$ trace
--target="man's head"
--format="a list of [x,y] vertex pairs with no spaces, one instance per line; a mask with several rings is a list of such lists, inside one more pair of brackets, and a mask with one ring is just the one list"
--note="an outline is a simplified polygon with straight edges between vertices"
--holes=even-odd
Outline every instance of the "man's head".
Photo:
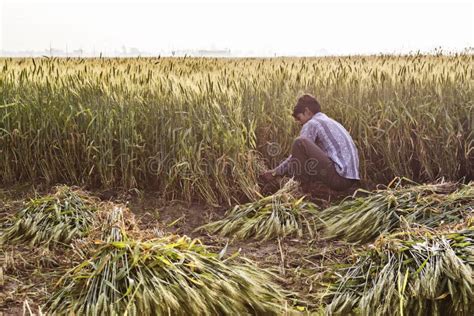
[[309,120],[310,120],[313,115],[320,112],[321,108],[319,103],[313,95],[307,94],[302,95],[304,96],[299,97],[297,103],[294,108],[293,112],[293,116],[301,125],[305,124]]

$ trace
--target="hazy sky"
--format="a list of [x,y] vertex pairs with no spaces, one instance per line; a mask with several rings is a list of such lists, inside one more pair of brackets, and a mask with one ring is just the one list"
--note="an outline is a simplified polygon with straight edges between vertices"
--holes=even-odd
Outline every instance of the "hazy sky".
[[411,50],[429,50],[440,45],[449,51],[474,46],[474,6],[472,1],[445,1],[441,2],[423,1],[344,1],[209,1],[66,1],[41,1],[1,0],[0,49],[5,51],[42,50],[51,47],[70,51],[80,48],[108,53],[121,49],[123,45],[144,51],[155,52],[185,49],[229,49],[233,51],[254,52],[262,54],[310,54],[323,50],[338,54],[393,52],[407,52]]

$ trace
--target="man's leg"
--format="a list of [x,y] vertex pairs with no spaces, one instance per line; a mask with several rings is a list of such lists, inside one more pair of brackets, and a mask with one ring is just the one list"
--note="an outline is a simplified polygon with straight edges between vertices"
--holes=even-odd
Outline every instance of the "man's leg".
[[320,147],[311,140],[303,137],[299,137],[295,139],[292,148],[292,159],[289,163],[288,173],[302,182],[307,182],[321,181],[333,190],[344,190],[350,187],[354,182],[354,181],[340,176],[335,169],[334,163]]

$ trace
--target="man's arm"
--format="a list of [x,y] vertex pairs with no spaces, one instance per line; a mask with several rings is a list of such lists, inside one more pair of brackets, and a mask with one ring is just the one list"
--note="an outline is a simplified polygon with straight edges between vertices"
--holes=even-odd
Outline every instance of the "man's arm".
[[[308,121],[307,123],[303,125],[302,129],[301,129],[299,137],[304,137],[309,139],[313,141],[315,141],[317,137],[317,128],[316,124],[312,121]],[[273,170],[273,174],[279,176],[285,175],[288,169],[288,165],[292,157],[291,153],[288,158],[287,158],[275,168]]]
[[288,169],[289,160],[290,161],[292,157],[291,155],[288,157],[275,168],[273,170],[273,175],[276,176],[284,176]]

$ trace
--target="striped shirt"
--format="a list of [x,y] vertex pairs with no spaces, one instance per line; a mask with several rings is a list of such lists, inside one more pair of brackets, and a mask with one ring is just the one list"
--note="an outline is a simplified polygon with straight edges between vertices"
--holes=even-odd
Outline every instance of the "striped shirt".
[[[322,150],[326,152],[329,158],[334,162],[337,173],[344,178],[360,180],[359,173],[359,161],[357,148],[347,130],[339,123],[323,113],[319,112],[303,125],[300,133],[300,137],[305,137],[314,141]],[[285,174],[290,160],[292,156],[291,155],[275,169],[276,174]]]

